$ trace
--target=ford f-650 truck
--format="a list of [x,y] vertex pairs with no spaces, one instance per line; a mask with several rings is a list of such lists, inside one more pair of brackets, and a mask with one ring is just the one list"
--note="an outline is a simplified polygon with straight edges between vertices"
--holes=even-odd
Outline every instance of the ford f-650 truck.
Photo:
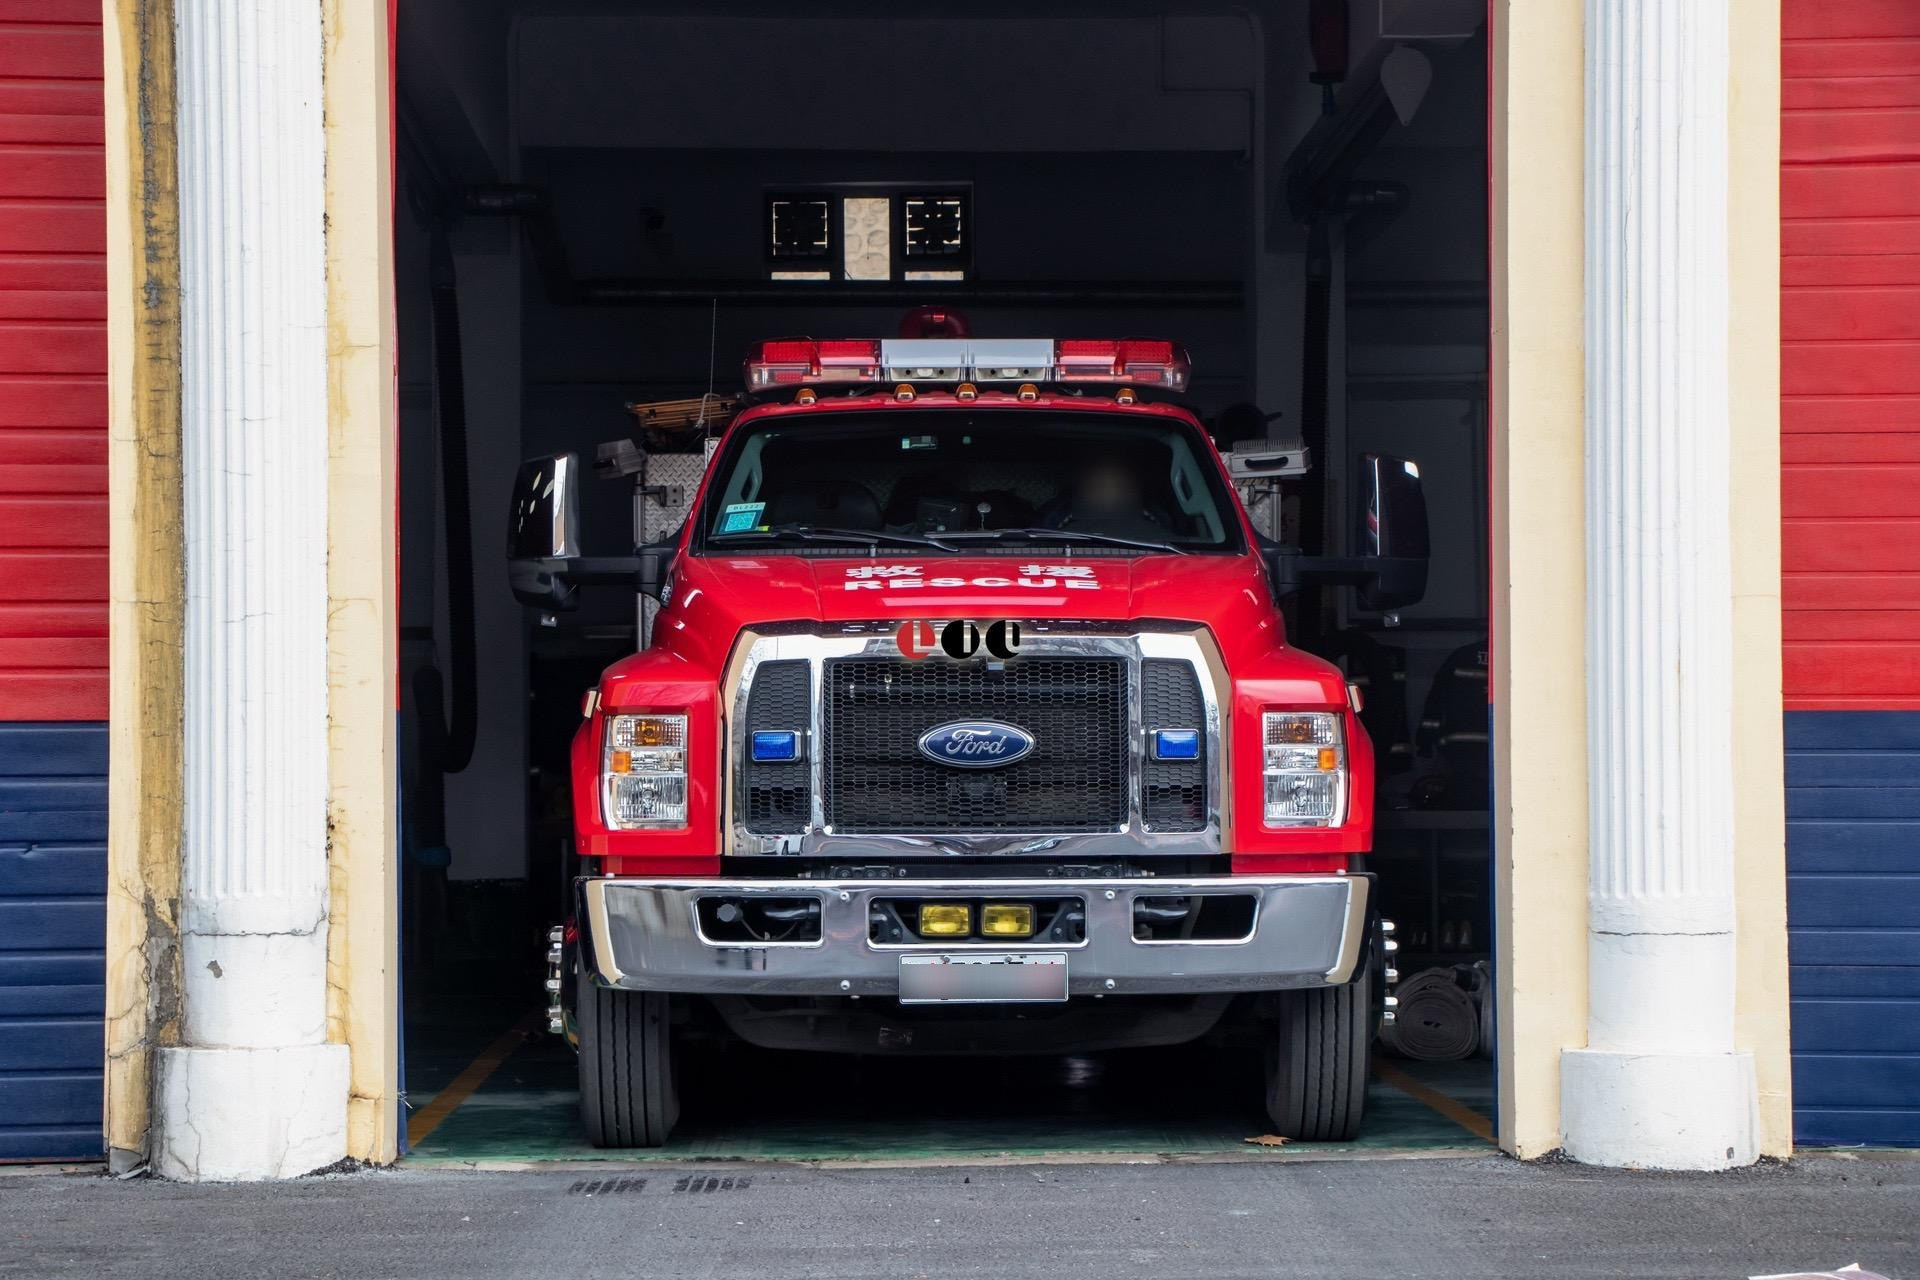
[[1343,1141],[1359,1126],[1375,1025],[1390,1013],[1391,943],[1369,897],[1374,765],[1354,693],[1337,667],[1288,645],[1279,601],[1305,584],[1353,586],[1377,610],[1409,604],[1424,592],[1428,533],[1416,466],[1390,457],[1361,458],[1351,556],[1308,556],[1257,535],[1204,426],[1178,399],[1190,378],[1186,352],[1170,342],[951,338],[765,341],[744,362],[750,404],[725,430],[684,526],[670,540],[615,557],[581,553],[579,461],[569,454],[529,461],[516,484],[509,541],[512,586],[523,602],[548,611],[572,608],[582,586],[621,586],[659,601],[651,645],[609,667],[586,699],[571,758],[578,877],[574,918],[553,934],[548,983],[553,1025],[577,1045],[585,1129],[597,1146],[655,1146],[666,1140],[678,1116],[677,1050],[690,1034],[727,1033],[761,1046],[867,1053],[1067,1052],[1180,1043],[1232,1026],[1262,1046],[1270,1124],[1283,1137]]

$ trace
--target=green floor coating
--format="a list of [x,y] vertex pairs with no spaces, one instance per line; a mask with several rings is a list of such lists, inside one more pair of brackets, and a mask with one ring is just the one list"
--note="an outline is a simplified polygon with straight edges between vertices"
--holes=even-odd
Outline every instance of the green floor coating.
[[[920,1159],[1087,1154],[1196,1155],[1256,1152],[1242,1140],[1263,1133],[1258,1074],[1247,1053],[1226,1053],[1199,1046],[1064,1058],[861,1058],[729,1047],[688,1063],[682,1118],[671,1145],[654,1151],[603,1151],[581,1139],[573,1055],[556,1037],[535,1035],[412,1152],[413,1162],[434,1164],[632,1159]],[[1479,1138],[1389,1084],[1374,1082],[1363,1133],[1357,1143],[1263,1149],[1277,1157],[1338,1151],[1421,1152],[1485,1146]],[[421,1107],[515,1018],[498,1009],[487,1023],[440,1018],[438,1026],[409,1022],[407,1070],[411,1105]],[[1491,1063],[1478,1060],[1447,1064],[1395,1063],[1432,1088],[1487,1116],[1492,1110]]]

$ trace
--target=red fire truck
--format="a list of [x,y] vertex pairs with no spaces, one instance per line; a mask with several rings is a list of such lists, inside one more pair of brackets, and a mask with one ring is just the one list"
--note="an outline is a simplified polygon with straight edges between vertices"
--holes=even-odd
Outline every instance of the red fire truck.
[[600,1146],[658,1146],[678,1117],[676,1051],[690,1036],[733,1035],[760,1046],[866,1053],[1066,1052],[1183,1043],[1230,1027],[1262,1048],[1270,1123],[1284,1137],[1343,1141],[1360,1123],[1375,1025],[1391,1013],[1390,931],[1369,902],[1374,764],[1354,693],[1337,668],[1288,644],[1279,601],[1303,586],[1351,585],[1369,608],[1394,609],[1425,591],[1428,531],[1416,466],[1387,456],[1362,459],[1352,556],[1309,556],[1257,534],[1206,429],[1178,400],[1190,379],[1186,352],[1170,341],[938,338],[762,342],[744,362],[749,399],[714,451],[688,521],[670,540],[611,557],[580,550],[580,466],[571,454],[531,460],[517,481],[509,539],[513,589],[529,606],[564,611],[588,585],[635,590],[659,601],[651,645],[608,668],[586,699],[572,754],[577,914],[553,933],[548,982],[552,1025],[577,1045],[586,1132]]

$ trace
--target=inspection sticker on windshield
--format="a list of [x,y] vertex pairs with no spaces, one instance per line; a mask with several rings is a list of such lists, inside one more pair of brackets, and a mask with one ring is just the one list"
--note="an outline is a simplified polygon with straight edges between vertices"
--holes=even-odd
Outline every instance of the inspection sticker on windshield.
[[750,502],[727,504],[723,509],[717,532],[722,534],[751,531],[758,527],[760,518],[766,507],[765,503]]

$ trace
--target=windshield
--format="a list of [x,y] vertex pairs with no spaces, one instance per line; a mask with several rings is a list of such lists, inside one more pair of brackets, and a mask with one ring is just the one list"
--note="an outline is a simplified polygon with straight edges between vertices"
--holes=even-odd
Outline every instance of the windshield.
[[1196,428],[1180,421],[1072,411],[939,409],[920,413],[892,411],[770,417],[736,432],[718,465],[696,527],[705,550],[739,548],[824,553],[881,545],[911,545],[978,554],[1051,545],[1126,553],[1238,552],[1243,547],[1230,496]]

